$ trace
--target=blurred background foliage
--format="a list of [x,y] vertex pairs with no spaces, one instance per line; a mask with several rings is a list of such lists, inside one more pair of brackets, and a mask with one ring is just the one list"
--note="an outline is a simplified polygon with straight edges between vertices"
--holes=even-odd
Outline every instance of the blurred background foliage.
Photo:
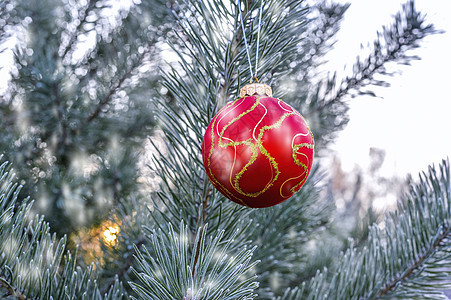
[[143,154],[146,137],[152,133],[155,123],[152,99],[158,91],[159,70],[162,60],[162,47],[168,42],[167,37],[173,21],[166,1],[152,1],[140,4],[129,2],[88,0],[84,1],[35,0],[17,1],[1,1],[3,55],[14,54],[13,66],[6,66],[10,74],[8,85],[2,88],[0,107],[0,123],[2,134],[0,150],[14,164],[17,175],[24,187],[21,194],[37,201],[34,207],[38,213],[43,214],[60,236],[100,222],[120,200],[140,191],[138,163]]

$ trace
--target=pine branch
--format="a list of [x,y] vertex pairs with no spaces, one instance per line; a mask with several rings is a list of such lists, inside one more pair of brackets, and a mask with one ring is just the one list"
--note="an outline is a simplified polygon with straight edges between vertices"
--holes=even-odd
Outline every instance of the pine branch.
[[[167,23],[157,23],[168,16],[163,1],[144,2],[131,6],[129,10],[109,10],[110,1],[99,1],[95,0],[62,2],[58,0],[14,0],[14,10],[10,12],[7,4],[3,13],[7,17],[8,27],[12,29],[17,18],[21,18],[15,34],[20,42],[14,50],[16,65],[8,90],[0,108],[1,125],[4,136],[0,147],[15,164],[20,177],[30,182],[37,182],[36,186],[25,186],[22,192],[25,196],[30,195],[40,203],[34,207],[41,209],[54,228],[61,235],[104,218],[104,205],[141,188],[137,178],[137,151],[143,145],[143,141],[156,125],[152,115],[152,96],[156,94],[158,77],[157,70],[160,38],[170,27]],[[118,138],[122,150],[120,160],[115,158],[109,145]],[[78,198],[81,208],[87,209],[78,215],[70,212],[73,203],[72,198]],[[88,171],[74,161],[80,159],[92,168]],[[63,185],[70,188],[68,193],[61,193]],[[79,60],[71,55],[75,53],[83,55]],[[105,22],[111,18],[115,18],[115,22]],[[84,39],[95,36],[96,40]]]
[[257,286],[256,277],[248,274],[255,264],[250,262],[254,249],[249,250],[245,248],[238,252],[230,251],[232,240],[224,241],[223,236],[223,231],[212,237],[207,237],[206,230],[200,230],[190,248],[188,228],[184,224],[180,224],[179,233],[175,232],[170,224],[168,232],[146,229],[150,235],[152,249],[148,250],[145,246],[143,251],[137,250],[137,262],[143,272],[134,271],[140,283],[131,283],[133,289],[137,295],[138,299],[196,299],[200,300],[221,299],[255,299],[253,291]]
[[[403,299],[420,297],[428,299],[445,299],[441,291],[450,287],[451,270],[446,267],[451,258],[451,230],[449,225],[451,220],[451,192],[450,188],[451,180],[449,161],[443,161],[439,168],[439,173],[433,166],[419,178],[421,182],[411,187],[411,192],[398,204],[398,211],[390,214],[385,220],[385,229],[380,229],[374,224],[370,229],[367,246],[359,252],[353,247],[340,257],[337,269],[332,271],[330,281],[327,280],[327,270],[317,274],[313,280],[303,287],[303,292],[295,299],[378,299],[388,297],[392,299],[399,298]],[[299,293],[299,290],[292,290],[285,297]]]
[[416,260],[406,267],[404,271],[399,276],[394,278],[389,282],[386,283],[384,288],[380,291],[373,297],[368,299],[377,299],[391,294],[396,291],[396,288],[401,285],[412,277],[422,272],[423,268],[439,249],[439,248],[446,247],[450,240],[451,236],[451,229],[446,221],[444,228],[440,228],[436,237],[435,235],[433,242]]
[[[247,221],[251,216],[252,211],[236,205],[229,201],[223,201],[223,197],[213,189],[208,181],[200,158],[202,138],[206,127],[213,116],[227,100],[234,100],[240,84],[250,79],[250,72],[247,64],[244,37],[241,27],[239,14],[242,8],[246,33],[250,46],[251,56],[255,59],[255,43],[258,21],[255,17],[260,5],[259,1],[243,2],[244,6],[238,9],[233,2],[226,4],[222,1],[185,1],[187,15],[180,15],[178,21],[182,32],[177,35],[183,43],[182,47],[173,46],[173,50],[179,55],[180,64],[172,67],[170,71],[163,73],[163,84],[176,102],[176,106],[170,106],[161,98],[159,105],[165,108],[158,117],[163,130],[166,143],[167,152],[154,145],[157,152],[154,162],[155,170],[162,181],[162,189],[158,194],[165,208],[157,201],[154,206],[159,220],[154,222],[163,230],[169,231],[167,224],[175,222],[185,222],[195,236],[208,230],[203,228],[204,221],[209,220],[209,233],[214,234],[224,231],[224,239],[228,240],[240,227],[240,232],[231,246],[237,248],[248,243],[255,223]],[[259,72],[263,78],[272,78],[268,75],[274,70],[285,70],[287,64],[281,63],[296,55],[296,46],[300,39],[300,32],[304,25],[302,19],[306,11],[301,1],[266,1],[263,8]],[[194,259],[202,254],[194,252]],[[150,287],[146,286],[147,293]]]
[[[261,261],[257,266],[261,288],[257,291],[260,299],[273,299],[284,292],[287,287],[299,285],[310,271],[315,275],[317,269],[311,270],[310,265],[315,263],[313,255],[309,251],[308,242],[315,238],[323,227],[327,225],[333,210],[333,203],[319,197],[322,186],[321,181],[323,177],[318,170],[318,168],[314,168],[310,174],[308,180],[300,191],[295,194],[290,200],[276,206],[263,210],[255,210],[251,213],[250,217],[255,225],[248,230],[252,232],[250,235],[258,247],[255,253],[255,258]],[[315,266],[324,266],[329,261],[326,255],[317,258]],[[277,284],[272,284],[276,275],[284,279]],[[300,278],[304,278],[300,283]]]
[[119,300],[124,298],[123,286],[117,281],[102,298],[97,285],[96,278],[92,266],[84,270],[76,266],[76,260],[69,252],[64,256],[66,237],[57,240],[55,234],[51,234],[48,224],[44,222],[42,217],[37,216],[33,219],[30,218],[31,203],[24,201],[17,206],[17,198],[20,187],[12,181],[14,176],[9,170],[8,163],[1,163],[0,169],[0,286],[6,289],[7,293],[19,299],[60,299],[84,297],[95,300],[106,299]]
[[[115,38],[111,44],[102,40],[98,42],[97,47],[90,56],[99,55],[103,56],[103,51],[111,51],[111,57],[104,58],[107,69],[109,64],[114,64],[119,70],[121,66],[125,71],[111,78],[114,84],[108,86],[102,98],[80,127],[88,125],[99,116],[103,109],[114,99],[114,95],[120,90],[124,90],[127,82],[132,86],[132,79],[141,80],[140,76],[132,77],[138,73],[144,64],[152,60],[157,60],[156,45],[158,38],[154,32],[149,33],[151,25],[146,28],[141,28],[142,24],[141,25],[133,14],[133,12],[128,12],[128,16],[121,22],[126,23],[109,35]],[[97,69],[89,70],[89,74],[83,79],[88,81],[93,79],[91,74],[97,75]],[[116,60],[118,60],[123,63],[122,67]],[[121,52],[129,53],[129,55],[125,55]],[[136,37],[140,32],[142,36]],[[99,78],[99,82],[105,79]],[[139,10],[135,6],[134,10]],[[126,49],[122,49],[125,45]],[[131,27],[131,30],[126,27]],[[130,48],[132,43],[133,48]],[[134,83],[136,86],[136,81]]]
[[[402,12],[398,12],[394,17],[395,21],[391,26],[387,27],[384,26],[382,32],[378,32],[378,38],[373,44],[373,49],[368,58],[361,62],[359,58],[353,68],[354,72],[351,77],[347,77],[342,81],[337,90],[332,89],[334,78],[328,83],[321,82],[313,92],[318,94],[317,90],[324,88],[324,85],[327,85],[325,97],[326,100],[308,112],[311,115],[330,107],[339,102],[353,90],[358,90],[360,95],[364,94],[375,95],[371,92],[364,92],[360,91],[362,87],[369,85],[385,85],[383,81],[373,79],[376,74],[386,74],[385,65],[390,62],[400,62],[406,64],[413,59],[418,59],[417,57],[406,55],[407,51],[418,47],[418,42],[431,34],[439,33],[432,24],[426,24],[424,15],[416,10],[414,1],[412,0],[402,6]],[[315,97],[314,93],[311,97]]]
[[[421,40],[429,35],[439,33],[432,24],[427,23],[423,14],[415,9],[414,1],[410,1],[402,6],[402,10],[395,15],[393,24],[384,27],[378,34],[378,38],[373,42],[373,46],[369,55],[363,59],[358,58],[352,69],[352,75],[348,76],[342,80],[337,79],[337,72],[318,82],[313,82],[308,86],[306,95],[297,96],[301,101],[302,111],[310,125],[315,138],[315,143],[318,149],[324,148],[334,137],[337,131],[341,130],[348,122],[347,112],[348,106],[345,101],[347,96],[354,97],[361,95],[375,96],[375,92],[371,91],[371,86],[388,86],[387,82],[378,78],[378,75],[387,75],[386,65],[392,62],[406,64],[419,57],[409,54],[409,51],[418,47]],[[302,82],[297,85],[302,86]]]
[[151,45],[156,42],[153,40],[149,40],[148,44],[144,50],[136,55],[136,59],[131,62],[133,63],[128,62],[126,67],[126,71],[117,78],[115,83],[109,87],[108,91],[106,92],[104,96],[99,102],[94,110],[86,119],[84,123],[86,125],[90,124],[93,120],[97,118],[102,111],[102,109],[106,106],[112,101],[113,97],[118,91],[124,87],[124,83],[133,76],[133,75],[142,65],[146,60],[151,51]]
[[95,109],[85,120],[85,124],[88,124],[98,117],[104,107],[112,100],[113,96],[122,86],[125,81],[126,80],[130,77],[133,71],[137,69],[140,65],[137,65],[132,68],[126,71],[118,80],[114,85],[112,85],[104,97],[100,100]]

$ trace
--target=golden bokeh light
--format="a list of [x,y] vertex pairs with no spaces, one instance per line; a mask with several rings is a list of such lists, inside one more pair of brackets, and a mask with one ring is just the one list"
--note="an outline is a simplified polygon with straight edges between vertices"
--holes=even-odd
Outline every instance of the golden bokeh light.
[[106,244],[111,245],[113,246],[117,244],[117,235],[120,231],[119,225],[117,224],[109,224],[103,232],[103,236],[102,236],[105,243]]
[[102,266],[105,262],[105,253],[107,252],[114,251],[114,248],[118,246],[119,242],[119,235],[121,230],[122,222],[115,217],[111,220],[107,220],[98,225],[91,228],[84,228],[72,234],[70,238],[71,244],[79,249],[79,254],[80,256],[86,264],[98,263]]

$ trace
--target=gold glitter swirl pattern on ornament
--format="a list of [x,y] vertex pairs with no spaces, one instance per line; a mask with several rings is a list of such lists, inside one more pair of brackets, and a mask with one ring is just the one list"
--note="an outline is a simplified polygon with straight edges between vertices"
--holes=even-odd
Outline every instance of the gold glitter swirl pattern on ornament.
[[[213,121],[213,128],[211,135],[212,142],[208,157],[208,167],[210,175],[221,189],[226,194],[246,205],[243,200],[238,198],[234,195],[216,179],[210,167],[211,163],[211,158],[214,148],[215,142],[215,132],[218,136],[218,146],[222,148],[234,147],[234,156],[229,175],[230,184],[238,193],[248,197],[257,197],[267,191],[279,177],[280,171],[276,161],[263,145],[262,141],[264,133],[272,129],[280,127],[284,120],[288,117],[293,115],[302,116],[293,109],[289,110],[281,105],[282,101],[278,99],[280,108],[286,111],[277,121],[270,125],[266,125],[260,128],[257,138],[255,135],[258,127],[267,114],[267,108],[261,102],[260,97],[256,96],[256,100],[252,107],[231,120],[220,130],[218,125],[222,119],[239,107],[243,102],[245,98],[241,98],[235,101],[234,104],[241,100],[241,102],[223,115],[219,113]],[[270,163],[272,176],[263,189],[257,192],[247,193],[240,188],[240,181],[242,177],[251,165],[255,163],[259,151]],[[261,118],[253,128],[251,137],[242,141],[235,141],[225,135],[226,130],[245,116],[254,111],[259,106],[263,107],[265,112]],[[306,155],[298,151],[303,147],[313,149],[314,145],[307,143],[295,144],[294,142],[297,136],[306,136],[311,133],[308,127],[308,133],[300,133],[294,136],[292,140],[292,156],[295,164],[303,168],[303,173],[298,176],[288,179],[281,185],[279,193],[283,198],[287,198],[292,195],[282,195],[282,188],[287,182],[304,176],[303,180],[289,189],[293,194],[305,181],[308,174],[308,167],[297,158],[296,155]],[[241,170],[234,175],[233,172],[236,161],[236,146],[246,145],[252,154],[249,160]],[[264,94],[260,91],[255,90],[251,87],[246,90],[246,93],[251,94],[257,93]],[[228,109],[227,105],[224,109]],[[219,120],[216,119],[221,116]]]

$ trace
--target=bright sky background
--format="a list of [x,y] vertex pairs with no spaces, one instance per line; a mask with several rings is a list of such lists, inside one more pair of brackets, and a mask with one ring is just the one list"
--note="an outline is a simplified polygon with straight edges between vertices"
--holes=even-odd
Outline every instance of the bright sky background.
[[[349,171],[356,165],[364,166],[368,164],[370,147],[386,149],[386,160],[381,171],[385,176],[395,175],[403,177],[409,172],[416,178],[417,173],[426,169],[429,164],[438,163],[444,158],[451,157],[451,98],[450,94],[451,82],[451,17],[451,0],[416,0],[417,9],[427,14],[426,20],[435,24],[437,29],[445,30],[445,33],[427,37],[413,53],[420,56],[422,60],[412,62],[412,66],[399,66],[400,73],[387,79],[391,87],[377,89],[378,98],[368,97],[358,97],[349,101],[350,109],[350,122],[340,134],[333,148],[341,158],[344,170]],[[360,44],[372,43],[382,25],[390,24],[393,16],[405,1],[393,0],[353,0],[345,16],[335,49],[329,57],[330,65],[341,71],[343,64],[352,64],[360,48]]]

